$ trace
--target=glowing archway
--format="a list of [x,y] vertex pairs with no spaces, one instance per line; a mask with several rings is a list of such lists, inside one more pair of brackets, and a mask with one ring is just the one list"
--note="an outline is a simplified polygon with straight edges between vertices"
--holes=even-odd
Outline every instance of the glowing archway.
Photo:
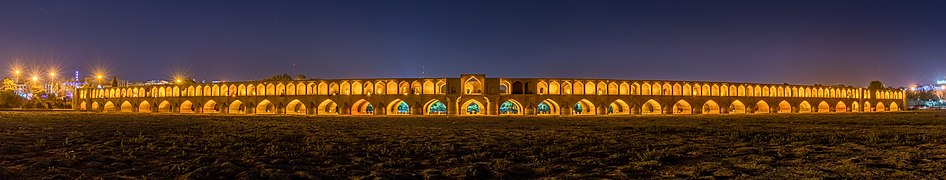
[[478,101],[474,99],[470,99],[465,102],[465,103],[461,104],[458,108],[463,108],[458,111],[461,115],[482,115],[486,114],[487,107]]
[[839,101],[835,107],[835,112],[847,112],[847,108],[845,103],[843,101]]
[[286,111],[285,109],[286,114],[303,115],[307,114],[307,109],[304,103],[297,99],[295,99],[291,101],[286,105]]
[[573,115],[595,115],[596,113],[596,109],[593,103],[590,101],[586,99],[582,99],[575,103],[573,109]]
[[875,110],[877,112],[885,112],[887,111],[885,105],[881,102],[877,102]]
[[811,105],[806,101],[804,101],[799,104],[799,113],[810,113],[812,110]]
[[245,113],[246,109],[242,101],[236,100],[235,100],[229,104],[228,113],[233,114],[241,114]]
[[114,112],[118,109],[116,107],[112,102],[108,101],[104,104],[104,108],[103,111],[106,112]]
[[559,105],[554,101],[550,99],[546,99],[541,102],[537,105],[537,108],[536,113],[539,115],[558,115],[560,114],[559,109]]
[[851,112],[856,112],[861,111],[860,105],[859,103],[855,101],[856,102],[852,102],[851,108]]
[[204,104],[203,109],[203,113],[218,113],[220,112],[219,107],[218,107],[216,102],[212,100],[209,100]]
[[194,113],[193,103],[189,101],[185,101],[180,104],[180,113]]
[[500,104],[499,110],[499,114],[502,115],[522,115],[522,105],[517,101],[513,99],[510,99]]
[[720,108],[718,104],[714,101],[712,100],[708,100],[702,107],[702,114],[720,114]]
[[890,106],[889,107],[889,111],[892,112],[898,112],[900,109],[897,103],[895,102],[891,102]]
[[608,108],[608,114],[617,115],[629,115],[631,110],[630,107],[625,101],[618,99],[611,103]]
[[87,103],[84,101],[83,100],[80,104],[80,105],[78,109],[83,111],[87,110]]
[[761,101],[757,102],[755,112],[753,113],[768,113],[770,112],[770,108],[768,104],[763,100],[759,100]]
[[371,103],[364,99],[359,99],[361,100],[356,101],[351,108],[350,113],[352,115],[373,115],[374,113],[374,107]]
[[446,115],[448,114],[448,110],[446,105],[438,100],[434,99],[435,100],[431,100],[425,104],[426,109],[425,113],[427,114],[425,115]]
[[818,108],[818,112],[821,113],[830,112],[830,105],[824,101],[823,101],[819,103]]
[[142,101],[138,107],[138,112],[141,113],[150,113],[152,111],[151,108],[151,104],[147,101]]
[[120,112],[134,112],[134,108],[132,104],[128,101],[124,101],[120,107]]
[[256,107],[256,114],[276,114],[276,110],[274,105],[268,100],[264,100],[260,102],[259,102]]
[[777,112],[778,113],[792,113],[792,108],[790,104],[786,101],[783,100],[778,104],[779,108]]
[[740,101],[738,100],[736,100],[732,102],[728,109],[729,109],[729,114],[741,114],[746,113],[746,108],[744,104]]
[[871,105],[869,101],[865,101],[864,103],[863,110],[865,112],[872,112],[872,110],[873,106]]
[[411,110],[409,104],[404,101],[399,99],[395,99],[389,103],[387,107],[387,111],[386,111],[388,115],[409,115],[411,114]]
[[692,107],[687,101],[683,100],[680,100],[674,104],[672,108],[672,114],[692,114]]
[[337,103],[336,103],[330,99],[327,99],[320,103],[318,107],[317,114],[322,115],[338,115],[338,107]]
[[652,99],[651,99],[647,101],[641,106],[641,114],[662,114],[662,109],[660,104],[656,101]]
[[158,112],[162,112],[165,113],[170,112],[172,111],[171,106],[172,106],[169,102],[165,100],[160,103],[159,104],[158,108]]
[[93,111],[98,111],[100,108],[100,106],[98,102],[92,102],[91,109]]

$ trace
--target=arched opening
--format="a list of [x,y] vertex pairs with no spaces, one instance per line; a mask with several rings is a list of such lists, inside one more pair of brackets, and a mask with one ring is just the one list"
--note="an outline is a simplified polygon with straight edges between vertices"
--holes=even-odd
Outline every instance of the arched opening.
[[216,102],[212,100],[209,100],[204,104],[203,109],[203,113],[219,113],[220,111],[219,107],[218,107]]
[[229,104],[228,113],[233,114],[241,114],[246,113],[245,110],[246,110],[245,107],[242,102],[238,100],[235,100]]
[[145,101],[143,101],[138,107],[138,112],[141,113],[149,113],[153,110],[151,110],[151,106],[149,102]]
[[770,108],[769,106],[765,101],[761,100],[756,104],[756,109],[754,113],[768,113],[770,112]]
[[718,104],[715,101],[711,100],[710,100],[705,103],[704,104],[702,108],[702,114],[720,114],[720,108]]
[[662,109],[659,103],[656,101],[652,99],[647,101],[641,106],[641,114],[662,114]]
[[263,100],[257,104],[256,110],[256,114],[276,114],[275,107],[271,102],[267,100]]
[[856,112],[861,111],[861,110],[860,106],[858,102],[852,102],[851,108],[851,112]]
[[98,102],[93,102],[92,105],[91,109],[93,110],[91,111],[98,111],[100,108],[100,106]]
[[471,100],[468,100],[464,103],[460,105],[460,114],[465,115],[481,115],[485,114],[486,108],[482,103],[473,99],[469,99]]
[[411,108],[410,110],[409,104],[399,99],[397,99],[388,104],[387,110],[388,108],[387,113],[389,115],[409,115],[411,112]]
[[518,103],[518,101],[511,99],[500,104],[499,111],[500,115],[521,115],[521,111],[522,107],[520,103]]
[[890,105],[889,110],[891,112],[896,112],[900,110],[898,104],[894,102],[893,101]]
[[746,108],[744,104],[740,101],[738,100],[736,100],[732,102],[728,109],[730,114],[741,114],[746,113]]
[[884,104],[881,102],[877,102],[877,104],[875,110],[877,112],[886,112],[886,108]]
[[194,113],[195,111],[194,106],[193,108],[193,103],[189,101],[185,101],[180,104],[179,112],[182,113]]
[[117,110],[116,106],[111,102],[109,101],[104,104],[104,108],[103,111],[106,112],[113,112],[117,111]]
[[87,103],[83,101],[84,102],[81,102],[79,107],[78,108],[78,109],[83,111],[87,110]]
[[583,99],[575,103],[573,109],[574,115],[595,115],[596,113],[595,108],[593,103],[586,99]]
[[134,112],[134,108],[132,104],[130,102],[126,101],[124,102],[123,102],[120,108],[120,112]]
[[630,113],[630,106],[624,101],[619,99],[612,102],[608,107],[608,111],[607,109],[608,114],[617,115],[629,115]]
[[350,114],[353,115],[373,115],[374,113],[374,107],[371,103],[364,99],[359,99],[361,100],[356,101],[351,108]]
[[872,110],[873,106],[871,105],[869,101],[865,101],[864,103],[864,107],[863,111],[866,112],[872,112]]
[[812,109],[811,110],[811,106],[807,101],[803,101],[799,106],[799,113],[810,113]]
[[426,113],[429,115],[447,115],[447,107],[443,103],[438,100],[432,100],[426,104],[427,109]]
[[777,112],[778,113],[790,113],[792,112],[792,108],[790,104],[786,101],[782,101],[778,104],[779,108]]
[[303,115],[307,114],[307,109],[304,103],[297,99],[295,99],[291,101],[286,105],[286,111],[285,109],[286,114]]
[[159,104],[158,111],[159,112],[164,113],[171,112],[171,104],[167,101],[163,101]]
[[836,105],[835,108],[835,112],[847,112],[847,108],[846,105],[843,101],[839,101]]
[[556,115],[560,114],[559,111],[559,107],[557,103],[550,99],[546,99],[541,102],[537,105],[537,114],[540,115]]
[[319,104],[318,109],[316,112],[320,115],[338,115],[338,108],[337,103],[329,99],[325,100]]
[[692,114],[692,107],[688,102],[684,100],[679,100],[681,101],[676,102],[672,108],[673,111],[672,114]]
[[464,87],[464,92],[467,94],[477,94],[482,93],[482,84],[479,80],[474,77],[471,77],[465,82]]
[[818,110],[819,113],[830,112],[830,105],[824,101],[823,101],[819,103]]
[[523,88],[523,84],[521,82],[517,81],[515,81],[512,85],[512,94],[524,94]]

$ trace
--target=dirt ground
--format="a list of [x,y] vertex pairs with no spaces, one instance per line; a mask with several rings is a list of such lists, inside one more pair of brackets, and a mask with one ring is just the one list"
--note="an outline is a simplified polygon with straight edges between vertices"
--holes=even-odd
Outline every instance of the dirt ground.
[[103,114],[68,112],[0,112],[0,179],[113,179],[118,178],[179,179],[327,179],[350,178],[414,179],[543,178],[585,179],[594,178],[738,178],[793,179],[806,177],[908,179],[946,177],[946,112],[920,112],[839,114],[643,116],[607,117],[346,117],[137,114]]

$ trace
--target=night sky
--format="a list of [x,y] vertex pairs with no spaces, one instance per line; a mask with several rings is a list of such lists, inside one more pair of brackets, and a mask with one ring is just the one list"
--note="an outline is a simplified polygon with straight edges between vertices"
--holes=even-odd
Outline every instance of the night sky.
[[758,1],[480,1],[422,1],[394,0],[376,1],[260,2],[252,3],[225,1],[47,1],[26,0],[0,2],[0,61],[10,64],[56,64],[66,75],[77,69],[87,76],[92,67],[107,66],[110,76],[131,80],[168,79],[175,72],[186,72],[196,79],[237,81],[261,78],[281,73],[304,74],[311,78],[354,78],[421,77],[457,77],[462,73],[481,73],[491,77],[551,77],[688,80],[867,86],[870,80],[880,80],[892,86],[931,82],[946,75],[946,1]]

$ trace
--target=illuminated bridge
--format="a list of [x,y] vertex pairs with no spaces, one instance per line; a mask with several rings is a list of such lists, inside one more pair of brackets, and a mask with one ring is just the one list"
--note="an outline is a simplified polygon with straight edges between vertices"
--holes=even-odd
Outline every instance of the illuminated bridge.
[[79,88],[73,102],[75,110],[97,112],[180,113],[274,114],[323,115],[602,115],[699,114],[877,112],[898,111],[905,102],[903,90],[855,88],[851,87],[715,82],[645,80],[573,79],[547,78],[488,78],[482,74],[465,74],[456,78],[319,79],[311,80],[168,84],[164,85],[97,88]]

